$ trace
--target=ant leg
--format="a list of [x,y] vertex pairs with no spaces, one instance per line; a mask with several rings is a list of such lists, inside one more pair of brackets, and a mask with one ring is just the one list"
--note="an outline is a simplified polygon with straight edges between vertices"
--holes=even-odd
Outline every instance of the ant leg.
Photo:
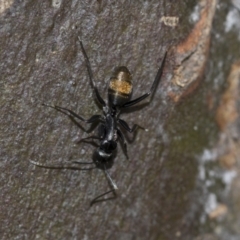
[[[116,192],[117,188],[118,190],[117,186],[112,179],[109,174],[104,164],[104,172],[107,179],[111,187],[111,190],[108,191],[98,196],[91,201],[90,206],[91,206],[96,203],[99,202],[115,199],[117,197]],[[106,195],[110,193],[112,192],[114,196],[113,197],[100,199],[101,198]]]
[[83,138],[78,141],[78,143],[79,143],[88,139],[96,139],[100,140],[102,139],[96,136],[88,136],[90,137]]
[[106,103],[105,102],[100,95],[98,90],[96,86],[93,78],[93,74],[89,60],[89,59],[83,46],[83,44],[80,38],[78,36],[78,39],[80,43],[81,49],[84,56],[88,72],[89,77],[92,85],[94,89],[97,99],[102,106],[106,106]]
[[98,121],[102,119],[101,115],[94,115],[88,119],[86,119],[80,116],[71,110],[66,108],[60,107],[55,105],[51,106],[53,105],[47,105],[49,104],[42,103],[43,106],[46,106],[54,109],[70,117],[70,118],[74,117],[81,120],[82,121],[86,122],[87,123],[93,123]]
[[162,75],[163,69],[165,62],[167,54],[167,51],[166,51],[163,58],[161,65],[158,71],[154,81],[149,92],[143,95],[142,96],[128,102],[124,104],[123,104],[121,108],[126,108],[134,105],[138,103],[146,98],[154,92]]
[[89,142],[91,141],[87,141],[85,140],[92,139],[96,139],[101,140],[101,138],[96,136],[88,136],[90,137],[83,138],[76,142],[77,143],[85,142],[88,143],[95,145],[97,146],[95,147],[99,147],[99,143],[98,145],[95,141]]
[[63,169],[80,170],[91,170],[96,168],[97,167],[83,168],[79,168],[71,165],[74,164],[94,164],[94,162],[83,162],[73,161],[65,162],[67,161],[60,163],[56,163],[48,165],[40,163],[35,161],[29,160],[30,162],[31,163],[39,167],[51,169]]
[[148,131],[148,130],[140,126],[141,125],[134,124],[132,128],[130,128],[126,121],[122,120],[123,119],[118,119],[118,123],[126,130],[131,133],[133,132],[138,128],[142,129],[146,131]]
[[117,134],[119,137],[123,145],[124,151],[125,154],[127,159],[129,159],[127,149],[127,145],[123,134],[120,130],[120,129],[117,128]]

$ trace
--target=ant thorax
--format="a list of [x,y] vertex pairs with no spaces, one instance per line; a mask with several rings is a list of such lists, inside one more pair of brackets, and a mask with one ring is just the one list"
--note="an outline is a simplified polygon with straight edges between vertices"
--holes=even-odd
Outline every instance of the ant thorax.
[[119,109],[118,109],[114,106],[110,106],[110,108],[107,104],[106,106],[103,106],[103,112],[104,116],[111,115],[113,117],[115,117],[119,115],[120,111]]
[[104,107],[103,105],[103,112],[105,116],[110,113],[109,108],[106,104]]

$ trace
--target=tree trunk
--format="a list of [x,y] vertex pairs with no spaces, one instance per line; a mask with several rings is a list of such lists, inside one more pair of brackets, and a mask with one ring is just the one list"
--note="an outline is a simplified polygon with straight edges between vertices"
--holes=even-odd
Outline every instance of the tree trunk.
[[[240,233],[237,223],[240,219],[239,202],[239,146],[240,133],[239,122],[239,82],[240,76],[239,55],[239,12],[237,1],[232,1],[233,5],[224,1],[209,0],[193,1],[86,1],[20,1],[3,0],[0,4],[0,90],[1,116],[0,121],[1,151],[1,179],[0,226],[1,239],[159,239],[163,240],[182,239],[186,240],[240,239]],[[167,56],[161,80],[153,96],[139,104],[122,112],[121,117],[132,126],[135,122],[149,131],[144,131],[140,129],[132,134],[124,132],[128,143],[128,161],[120,144],[109,173],[118,186],[117,198],[90,205],[91,200],[110,189],[102,169],[94,169],[90,171],[49,169],[34,166],[29,160],[48,165],[70,161],[91,161],[96,146],[85,143],[77,144],[77,140],[94,134],[98,129],[81,121],[81,127],[76,126],[68,117],[50,108],[44,107],[42,103],[66,107],[87,118],[95,114],[103,114],[97,103],[89,79],[78,37],[82,40],[93,70],[94,77],[101,96],[107,100],[108,82],[115,67],[123,65],[129,67],[133,80],[133,99],[149,91],[166,50]]]

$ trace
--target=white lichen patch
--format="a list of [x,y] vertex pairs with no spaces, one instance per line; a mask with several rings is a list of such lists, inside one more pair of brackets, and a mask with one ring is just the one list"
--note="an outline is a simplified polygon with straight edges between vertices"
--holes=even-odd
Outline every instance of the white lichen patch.
[[225,32],[236,31],[234,32],[238,33],[238,37],[240,40],[240,16],[239,9],[235,8],[231,10],[227,15],[226,20],[224,26],[225,24]]
[[13,0],[0,0],[0,14],[4,12],[6,9],[11,8],[9,7],[13,4]]
[[179,22],[179,18],[174,16],[163,16],[162,18],[161,16],[160,22],[163,22],[166,26],[175,27],[177,26]]
[[61,6],[62,0],[52,0],[52,7],[57,8],[59,8]]

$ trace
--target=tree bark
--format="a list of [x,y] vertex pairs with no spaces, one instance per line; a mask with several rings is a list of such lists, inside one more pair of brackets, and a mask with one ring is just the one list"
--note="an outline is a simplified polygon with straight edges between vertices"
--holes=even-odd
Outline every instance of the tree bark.
[[[238,26],[226,25],[230,14],[239,14],[236,5],[214,0],[186,1],[69,1],[54,0],[50,1],[26,1],[22,2],[6,0],[0,3],[0,102],[1,170],[0,227],[1,239],[174,239],[229,239],[240,236],[240,232],[232,219],[240,219],[238,208],[239,192],[238,148],[240,136],[239,123],[239,37],[236,30]],[[95,99],[77,37],[82,40],[90,61],[100,94],[106,99],[109,80],[114,67],[124,65],[130,69],[133,79],[133,99],[149,91],[165,52],[168,52],[162,78],[153,96],[146,101],[122,113],[122,117],[131,126],[136,123],[149,130],[127,134],[129,162],[124,154],[120,144],[110,174],[118,186],[117,198],[90,206],[91,199],[110,189],[101,168],[88,171],[58,170],[35,167],[30,160],[44,164],[61,163],[65,161],[91,161],[95,147],[85,143],[77,144],[75,140],[92,135],[83,131],[92,127],[82,122],[79,128],[64,115],[42,105],[41,103],[52,104],[68,108],[87,118],[93,115],[102,113]]]

